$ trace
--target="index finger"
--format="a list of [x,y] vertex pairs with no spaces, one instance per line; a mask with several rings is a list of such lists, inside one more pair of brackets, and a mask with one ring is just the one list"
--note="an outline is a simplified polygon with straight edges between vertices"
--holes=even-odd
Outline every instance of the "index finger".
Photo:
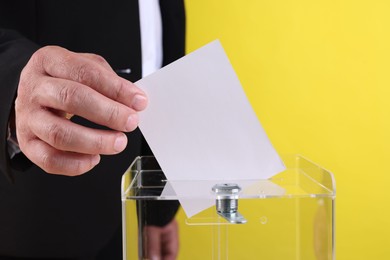
[[39,57],[42,68],[44,72],[53,77],[61,78],[75,81],[90,87],[109,98],[132,108],[137,111],[144,110],[147,104],[147,99],[145,93],[131,82],[120,77],[111,69],[99,62],[97,58],[93,59],[89,58],[84,55],[72,52],[60,47],[47,47],[43,50]]

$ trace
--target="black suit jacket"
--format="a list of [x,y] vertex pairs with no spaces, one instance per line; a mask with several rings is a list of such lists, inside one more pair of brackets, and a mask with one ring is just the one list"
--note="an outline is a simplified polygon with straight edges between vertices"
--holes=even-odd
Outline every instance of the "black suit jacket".
[[[71,257],[87,255],[93,255],[103,247],[119,227],[121,222],[120,182],[121,176],[135,157],[141,154],[141,135],[138,130],[128,134],[128,146],[124,152],[115,156],[102,156],[101,163],[90,172],[78,177],[66,177],[47,174],[34,165],[27,167],[30,163],[21,156],[11,161],[7,153],[6,132],[9,116],[12,110],[20,73],[33,52],[41,46],[50,45],[59,45],[73,51],[95,53],[104,57],[114,69],[131,68],[130,75],[120,75],[132,81],[138,80],[141,76],[141,51],[139,27],[138,2],[134,0],[115,0],[111,1],[87,0],[80,1],[42,0],[30,1],[10,0],[0,2],[0,145],[0,245],[0,255],[39,257]],[[160,0],[163,28],[163,61],[165,65],[184,55],[184,44],[185,24],[184,5],[182,0]],[[92,126],[88,121],[75,117],[76,122],[85,125]],[[161,216],[163,222],[168,220]]]

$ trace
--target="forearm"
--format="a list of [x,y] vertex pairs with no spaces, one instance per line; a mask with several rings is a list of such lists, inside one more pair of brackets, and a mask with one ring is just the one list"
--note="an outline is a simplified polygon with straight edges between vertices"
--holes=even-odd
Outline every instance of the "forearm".
[[8,126],[11,112],[14,108],[14,104],[20,73],[33,53],[39,48],[37,45],[23,37],[16,32],[11,30],[0,29],[0,92],[1,90],[0,99],[0,107],[1,105],[0,115],[0,170],[2,174],[6,174],[8,178],[12,180],[12,168],[7,146],[7,142]]

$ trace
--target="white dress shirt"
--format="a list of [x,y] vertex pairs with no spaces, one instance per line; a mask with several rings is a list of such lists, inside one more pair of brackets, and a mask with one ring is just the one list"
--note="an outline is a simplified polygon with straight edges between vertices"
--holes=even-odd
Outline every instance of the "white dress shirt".
[[139,8],[141,39],[142,63],[142,77],[146,76],[161,68],[163,55],[162,52],[162,26],[160,8],[159,4],[159,0],[139,0]]

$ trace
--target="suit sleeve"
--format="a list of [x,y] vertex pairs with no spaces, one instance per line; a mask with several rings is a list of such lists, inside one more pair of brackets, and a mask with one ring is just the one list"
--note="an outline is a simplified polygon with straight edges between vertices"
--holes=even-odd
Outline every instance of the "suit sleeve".
[[32,55],[39,47],[34,43],[23,37],[15,31],[0,28],[0,109],[0,170],[1,174],[5,174],[12,182],[13,178],[13,171],[23,169],[28,162],[24,156],[20,156],[11,161],[8,154],[7,143],[8,121],[11,114],[14,108],[14,102],[19,81],[20,73]]

